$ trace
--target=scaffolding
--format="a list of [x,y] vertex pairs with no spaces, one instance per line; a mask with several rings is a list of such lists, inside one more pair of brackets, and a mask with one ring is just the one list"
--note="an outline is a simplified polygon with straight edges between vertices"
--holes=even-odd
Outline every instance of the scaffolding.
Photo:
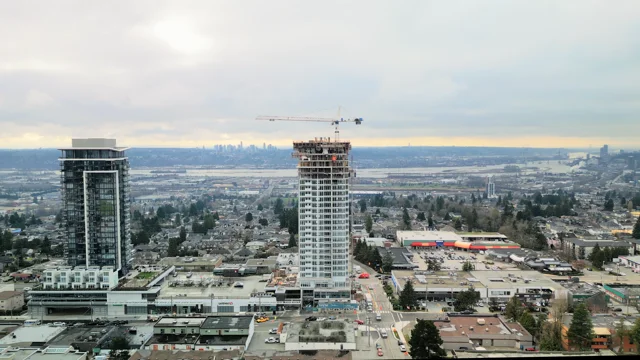
[[128,269],[128,264],[131,259],[130,218],[130,203],[129,164],[122,148],[111,149],[99,148],[71,148],[62,150],[60,161],[61,181],[61,190],[63,202],[63,215],[67,238],[64,244],[64,254],[69,266],[112,266],[125,274]]

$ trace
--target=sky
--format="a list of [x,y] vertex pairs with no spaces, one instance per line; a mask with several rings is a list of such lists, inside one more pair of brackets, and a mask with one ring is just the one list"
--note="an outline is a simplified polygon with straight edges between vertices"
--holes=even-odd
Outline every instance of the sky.
[[354,146],[488,146],[597,148],[606,143],[612,148],[640,149],[640,1],[543,0],[463,1],[448,0],[252,1],[179,0],[39,1],[0,1],[0,148],[32,148],[69,146],[73,137],[116,137],[119,145],[135,147],[197,147],[228,144],[291,146],[291,141],[334,136],[334,129],[328,123],[271,122],[254,120],[258,115],[332,117],[344,118],[363,117],[363,125],[341,124],[340,138],[351,140]]

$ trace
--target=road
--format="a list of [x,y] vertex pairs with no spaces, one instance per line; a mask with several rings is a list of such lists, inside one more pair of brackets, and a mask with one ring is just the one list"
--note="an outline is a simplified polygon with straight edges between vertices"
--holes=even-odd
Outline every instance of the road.
[[256,207],[260,202],[266,198],[268,199],[271,195],[275,186],[275,184],[271,184],[258,198],[251,206],[250,208],[252,209]]

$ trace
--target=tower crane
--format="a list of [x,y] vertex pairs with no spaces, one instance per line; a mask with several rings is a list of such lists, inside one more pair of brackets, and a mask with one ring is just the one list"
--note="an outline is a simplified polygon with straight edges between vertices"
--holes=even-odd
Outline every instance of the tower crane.
[[258,116],[255,120],[268,121],[286,121],[309,122],[321,122],[330,123],[330,125],[335,127],[335,142],[339,141],[339,124],[349,122],[353,122],[357,125],[362,124],[363,120],[362,118],[351,118],[347,119],[340,117],[332,118],[326,117],[307,117],[285,116]]

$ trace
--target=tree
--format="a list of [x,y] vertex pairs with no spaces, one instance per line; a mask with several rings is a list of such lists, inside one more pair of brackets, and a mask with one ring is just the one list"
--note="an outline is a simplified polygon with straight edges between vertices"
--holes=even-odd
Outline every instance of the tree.
[[419,221],[426,221],[425,213],[423,212],[419,212],[416,217],[416,220]]
[[251,222],[253,220],[253,216],[250,212],[245,215],[245,221],[247,222]]
[[537,331],[537,326],[535,318],[531,315],[529,311],[524,311],[520,317],[519,316],[518,322],[531,334],[535,334]]
[[634,226],[632,234],[633,238],[638,239],[640,239],[640,216],[639,216]]
[[521,302],[516,296],[512,296],[514,297],[511,297],[506,306],[505,311],[505,317],[510,320],[513,321],[517,321],[522,315],[523,311],[523,307]]
[[283,201],[279,196],[276,200],[274,207],[274,214],[278,215],[282,213],[284,209],[284,205]]
[[49,259],[49,255],[51,254],[51,243],[48,237],[49,236],[45,236],[43,241],[40,246],[40,250],[41,254],[46,256],[47,259]]
[[454,304],[454,310],[457,311],[473,310],[475,305],[480,299],[480,294],[472,288],[469,288],[468,290],[458,293],[455,299]]
[[382,259],[382,271],[385,273],[390,273],[393,268],[393,265],[394,259],[390,252],[387,252],[383,258]]
[[184,226],[181,226],[180,229],[179,235],[179,239],[180,243],[181,243],[185,242],[187,238],[187,234],[186,230]]
[[453,225],[456,230],[462,230],[462,222],[460,218],[456,218],[454,221],[454,225]]
[[288,247],[291,248],[295,247],[297,246],[297,242],[295,236],[295,234],[291,233],[289,235],[289,240]]
[[635,322],[633,327],[630,329],[629,333],[629,337],[632,339],[635,344],[639,344],[640,342],[640,318],[637,318]]
[[441,267],[439,262],[434,259],[429,258],[427,261],[427,270],[436,272],[441,270]]
[[429,228],[433,228],[434,227],[434,223],[433,218],[431,213],[429,213],[429,215],[427,219],[428,221],[428,226]]
[[399,302],[400,306],[404,309],[409,309],[417,305],[417,297],[413,285],[411,281],[407,281],[403,289],[400,294],[399,298]]
[[469,261],[467,261],[463,264],[462,269],[462,271],[469,272],[475,270],[475,265]]
[[604,211],[613,211],[614,207],[614,201],[611,199],[610,199],[606,201],[604,205]]
[[367,214],[365,221],[365,228],[367,233],[369,233],[372,231],[373,221],[371,215]]
[[587,351],[591,349],[591,343],[594,336],[593,331],[593,327],[590,314],[586,304],[580,303],[575,307],[571,324],[567,332],[567,336],[570,348],[574,348],[580,351]]
[[111,351],[110,352],[110,359],[115,360],[128,360],[130,356],[128,351],[129,347],[129,341],[124,337],[119,336],[112,339],[110,347]]
[[179,239],[175,238],[171,238],[169,241],[169,244],[167,252],[167,256],[170,257],[174,257],[178,256],[179,251],[178,250],[178,243]]
[[258,211],[262,211],[263,209],[263,208],[262,204],[258,204],[257,209]]
[[440,359],[446,357],[446,351],[441,347],[443,343],[439,331],[433,322],[428,320],[416,319],[417,322],[413,329],[408,343],[409,347],[409,353],[412,359]]
[[175,217],[175,225],[179,225],[178,226],[182,225],[182,221],[181,214],[179,213],[177,213]]
[[[623,351],[624,346],[622,346],[624,339],[628,337],[631,337],[631,329],[629,329],[624,325],[625,321],[621,320],[616,323],[614,330],[615,334],[614,334],[618,339],[618,340],[621,345],[619,349],[619,353],[622,353]],[[630,339],[633,340],[633,338]]]
[[260,225],[265,226],[265,227],[268,226],[268,220],[265,218],[260,218],[262,219],[258,219],[260,220],[258,221]]
[[562,325],[560,321],[545,322],[541,326],[540,349],[544,351],[562,351],[564,350],[562,342]]
[[411,220],[406,207],[404,208],[403,209],[403,221],[404,227],[406,230],[410,230],[411,228]]
[[367,207],[366,200],[362,199],[359,201],[360,211],[362,213],[366,212]]

